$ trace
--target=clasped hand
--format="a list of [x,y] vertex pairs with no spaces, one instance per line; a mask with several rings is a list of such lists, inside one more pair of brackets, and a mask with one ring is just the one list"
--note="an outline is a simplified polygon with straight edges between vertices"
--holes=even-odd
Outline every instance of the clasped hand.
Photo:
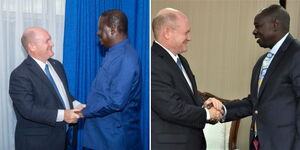
[[84,104],[79,104],[76,108],[72,109],[64,110],[64,121],[70,124],[73,124],[78,122],[78,118],[79,119],[84,117],[82,113],[82,110],[87,106]]
[[204,107],[207,108],[210,116],[210,119],[208,121],[212,123],[216,123],[220,121],[221,120],[224,113],[223,106],[222,102],[221,102],[215,98],[210,98],[204,102]]

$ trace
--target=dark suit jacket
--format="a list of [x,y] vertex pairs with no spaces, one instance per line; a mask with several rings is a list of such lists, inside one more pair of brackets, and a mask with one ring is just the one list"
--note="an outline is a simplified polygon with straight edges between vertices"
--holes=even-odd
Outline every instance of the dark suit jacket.
[[[254,67],[251,82],[251,92],[249,96],[240,101],[225,104],[228,111],[226,118],[226,121],[235,120],[244,117],[252,115],[252,121],[250,135],[250,142],[252,142],[254,136],[253,129],[252,131],[254,120],[257,124],[258,136],[262,150],[300,150],[299,144],[300,126],[300,50],[300,43],[290,35],[288,35],[276,54],[273,59],[268,69],[261,86],[259,93],[257,92],[258,84],[258,78],[262,62],[266,55],[261,56]],[[249,149],[253,149],[251,145]]]
[[[29,56],[24,60],[22,64],[17,67],[11,74],[9,88],[9,93],[13,102],[14,109],[16,114],[17,122],[15,134],[15,144],[16,150],[62,150],[65,148],[66,126],[66,122],[56,122],[57,113],[58,109],[64,109],[63,105],[60,101],[58,96],[53,86],[39,65]],[[72,108],[72,102],[74,99],[69,92],[65,73],[62,64],[58,61],[50,58],[49,61],[54,68],[61,80],[65,88],[71,108]]]
[[154,42],[152,46],[151,61],[151,142],[152,150],[202,150],[206,149],[206,141],[202,129],[204,128],[206,121],[206,111],[202,108],[203,102],[200,98],[197,92],[197,88],[194,76],[189,66],[187,61],[183,56],[179,55],[183,65],[192,84],[193,90],[195,94],[192,92],[183,74],[173,59],[161,46]]

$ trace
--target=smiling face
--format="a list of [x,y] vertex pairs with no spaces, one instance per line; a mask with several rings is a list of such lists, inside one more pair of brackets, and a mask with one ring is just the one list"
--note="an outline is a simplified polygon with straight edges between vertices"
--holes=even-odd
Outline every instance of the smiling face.
[[276,36],[275,21],[272,17],[265,15],[259,14],[255,17],[254,22],[254,24],[255,28],[253,32],[255,39],[257,39],[257,43],[261,46],[259,47],[268,48],[272,48],[276,43]]
[[111,35],[111,28],[106,25],[105,25],[104,21],[104,17],[100,17],[100,19],[98,23],[98,29],[97,34],[99,38],[99,40],[101,44],[102,45],[107,48],[111,47],[112,43],[111,45],[112,38],[111,40],[112,33]]
[[191,40],[190,31],[191,28],[190,27],[188,20],[185,16],[180,16],[176,22],[171,32],[172,35],[169,37],[171,37],[170,42],[171,47],[170,47],[174,52],[174,53],[178,54],[186,52],[188,49],[187,43]]
[[52,48],[54,45],[52,41],[51,42],[51,37],[47,31],[43,29],[39,28],[34,28],[30,29],[34,33],[32,37],[28,37],[30,38],[30,42],[28,44],[28,53],[32,56],[38,59],[43,62],[45,62],[51,57],[54,55]]
[[43,59],[47,60],[54,55],[54,53],[52,49],[53,45],[53,42],[51,40],[51,36],[47,33],[49,32],[43,32],[37,37],[38,39],[36,40],[36,44],[38,51],[37,50],[39,56],[43,57]]

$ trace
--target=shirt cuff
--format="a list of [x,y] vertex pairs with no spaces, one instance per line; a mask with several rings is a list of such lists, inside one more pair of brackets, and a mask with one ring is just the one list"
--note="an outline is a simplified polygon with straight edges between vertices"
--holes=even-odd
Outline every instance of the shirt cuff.
[[210,120],[210,116],[209,112],[207,108],[203,108],[206,110],[206,115],[207,113],[206,118],[208,120]]
[[224,113],[222,117],[222,122],[225,122],[225,119],[227,114],[227,110],[224,104],[223,107]]
[[64,121],[64,110],[62,109],[58,109],[57,118],[56,117],[56,122],[60,122]]
[[75,100],[71,103],[73,104],[73,108],[75,108],[79,105],[83,103],[78,102],[80,101]]

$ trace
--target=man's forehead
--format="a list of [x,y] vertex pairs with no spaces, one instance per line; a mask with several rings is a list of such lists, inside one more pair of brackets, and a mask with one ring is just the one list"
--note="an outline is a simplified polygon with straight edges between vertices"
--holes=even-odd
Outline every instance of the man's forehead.
[[270,16],[265,15],[261,13],[260,13],[256,15],[254,19],[254,21],[263,21],[269,17]]

